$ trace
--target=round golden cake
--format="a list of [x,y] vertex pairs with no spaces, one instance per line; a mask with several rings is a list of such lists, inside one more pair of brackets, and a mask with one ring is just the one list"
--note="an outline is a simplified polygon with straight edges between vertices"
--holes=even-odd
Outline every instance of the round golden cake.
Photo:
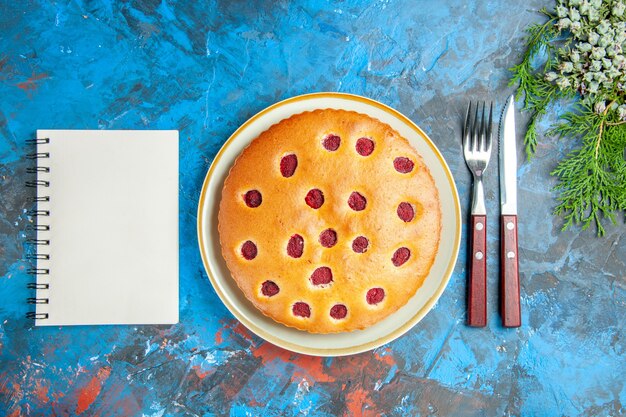
[[441,228],[441,207],[435,183],[424,161],[408,142],[389,126],[367,115],[341,110],[324,109],[295,115],[272,126],[251,142],[236,160],[224,184],[218,218],[218,226],[223,256],[234,280],[245,295],[262,313],[280,323],[313,333],[332,333],[362,329],[380,321],[406,304],[422,284],[432,266],[438,248]]

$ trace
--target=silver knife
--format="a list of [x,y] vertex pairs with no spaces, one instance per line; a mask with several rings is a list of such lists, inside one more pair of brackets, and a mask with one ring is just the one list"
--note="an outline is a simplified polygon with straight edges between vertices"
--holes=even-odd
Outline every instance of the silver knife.
[[501,125],[500,134],[499,159],[501,207],[501,253],[500,258],[501,270],[500,311],[504,327],[521,327],[520,289],[519,278],[518,240],[517,197],[517,153],[515,119],[515,109],[514,96],[512,95],[508,100]]

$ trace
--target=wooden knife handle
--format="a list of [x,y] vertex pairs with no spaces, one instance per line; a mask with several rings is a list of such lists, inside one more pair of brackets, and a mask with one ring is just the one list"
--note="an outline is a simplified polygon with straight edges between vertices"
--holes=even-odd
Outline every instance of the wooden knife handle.
[[517,215],[501,215],[501,222],[501,309],[502,322],[504,327],[517,327],[521,326],[520,289],[518,262],[518,238]]
[[468,292],[468,325],[475,327],[484,327],[487,323],[487,305],[486,278],[487,274],[486,261],[486,215],[471,215],[470,268]]

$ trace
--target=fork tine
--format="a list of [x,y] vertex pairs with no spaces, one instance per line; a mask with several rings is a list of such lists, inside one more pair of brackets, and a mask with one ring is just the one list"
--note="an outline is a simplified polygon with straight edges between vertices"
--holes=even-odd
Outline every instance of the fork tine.
[[485,113],[486,107],[486,103],[487,102],[483,101],[482,112],[481,122],[481,126],[480,133],[481,131],[480,140],[480,145],[479,149],[482,151],[486,151],[487,147],[487,126]]
[[492,127],[493,107],[493,102],[490,102],[489,119],[487,127],[486,137],[487,141],[487,151],[491,153],[492,143]]
[[478,148],[479,143],[478,138],[479,140],[479,123],[478,119],[479,107],[479,103],[476,103],[476,108],[474,120],[472,127],[472,142],[471,147],[472,151],[476,151],[480,148]]
[[471,117],[471,100],[470,102],[467,109],[467,110],[463,134],[463,147],[465,152],[468,152],[470,149],[470,131],[471,125],[470,127]]

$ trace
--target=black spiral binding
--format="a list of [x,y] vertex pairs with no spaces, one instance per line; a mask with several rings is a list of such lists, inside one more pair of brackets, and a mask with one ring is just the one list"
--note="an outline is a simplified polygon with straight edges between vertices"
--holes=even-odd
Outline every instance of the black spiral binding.
[[48,284],[29,283],[27,285],[28,290],[29,289],[49,289],[49,284]]
[[40,186],[47,187],[49,187],[50,184],[49,181],[41,180],[35,180],[33,181],[27,181],[26,184],[27,187],[36,188]]
[[[50,226],[48,225],[28,225],[27,228],[27,230],[32,231],[48,231],[50,230]],[[49,201],[49,197],[47,200],[41,200],[44,201]]]
[[37,319],[39,320],[44,319],[48,319],[49,316],[48,313],[44,313],[28,312],[26,315],[27,319]]
[[29,202],[49,202],[50,200],[49,196],[44,196],[40,197],[34,196],[36,197],[31,197],[29,198]]
[[38,172],[50,173],[50,168],[48,167],[30,167],[26,169],[27,174],[28,173],[35,174]]
[[50,255],[48,254],[27,254],[26,257],[27,260],[50,260]]
[[26,242],[27,243],[40,246],[48,246],[50,245],[50,241],[49,240],[37,239],[27,239]]
[[[38,162],[36,167],[30,167],[25,171],[29,174],[34,174],[35,178],[26,182],[26,187],[32,188],[49,187],[51,182],[35,177],[40,173],[50,173],[50,167],[42,166]],[[28,210],[27,215],[37,218],[36,224],[27,226],[28,230],[36,232],[50,230],[50,226],[46,224],[41,224],[41,218],[50,217],[50,211],[37,208],[29,211]],[[24,257],[29,261],[50,260],[50,255],[46,253],[41,253],[41,249],[37,248],[35,253],[28,254]],[[50,152],[42,152],[38,149],[34,152],[26,155],[26,159],[33,160],[46,159],[50,157]],[[46,268],[31,267],[26,271],[36,277],[50,274],[50,270]],[[50,245],[50,240],[46,239],[40,239],[36,238],[27,239],[26,243],[37,247]],[[48,290],[51,286],[46,283],[31,282],[26,285],[29,290]],[[35,311],[31,311],[26,314],[27,319],[41,320],[49,318],[48,313],[38,313]],[[45,304],[49,304],[49,298],[44,298],[30,297],[25,301],[30,305]],[[29,145],[34,145],[49,144],[50,138],[40,138],[38,139],[30,139],[25,142]],[[50,202],[50,196],[41,196],[39,192],[36,197],[31,197],[29,201],[37,204],[43,202]]]

